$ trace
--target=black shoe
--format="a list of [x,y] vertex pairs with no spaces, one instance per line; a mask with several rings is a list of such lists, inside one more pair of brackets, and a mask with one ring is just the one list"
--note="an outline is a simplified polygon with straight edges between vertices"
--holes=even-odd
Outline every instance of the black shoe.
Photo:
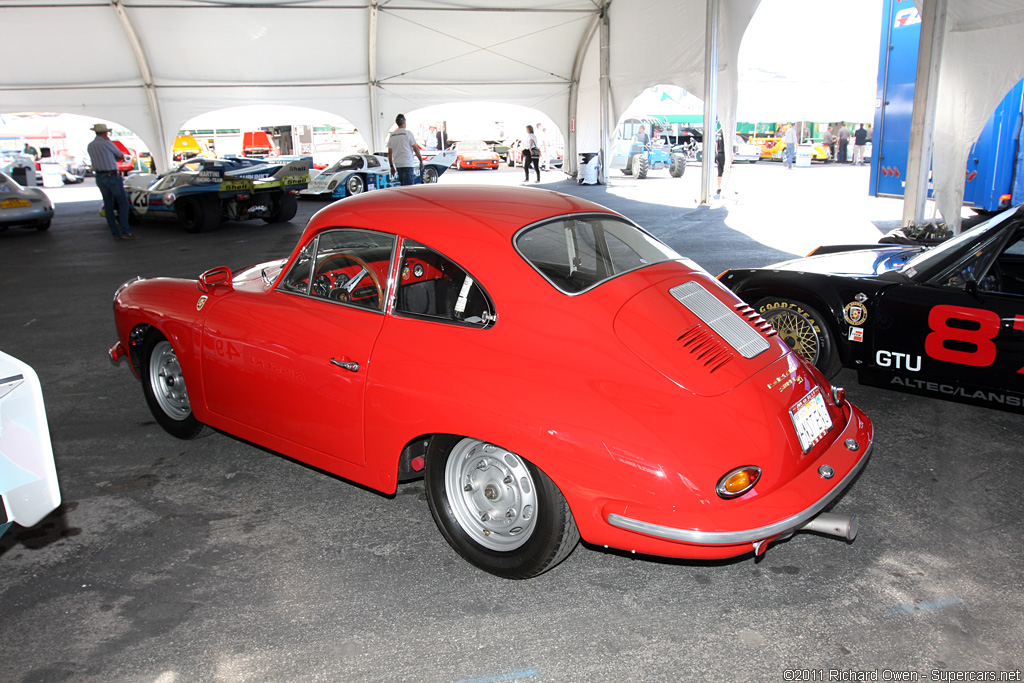
[[135,240],[140,238],[136,235],[132,233],[128,233],[130,234],[122,234],[119,239],[126,240]]
[[114,234],[113,236],[112,234],[112,239],[119,241],[122,239],[120,235]]

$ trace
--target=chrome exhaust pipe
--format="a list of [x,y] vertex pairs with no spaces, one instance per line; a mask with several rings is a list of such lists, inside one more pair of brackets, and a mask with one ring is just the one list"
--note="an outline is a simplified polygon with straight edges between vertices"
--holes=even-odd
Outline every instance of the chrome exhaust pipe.
[[857,536],[859,524],[856,515],[841,515],[829,513],[822,513],[798,527],[796,531],[811,531],[834,536],[853,541]]

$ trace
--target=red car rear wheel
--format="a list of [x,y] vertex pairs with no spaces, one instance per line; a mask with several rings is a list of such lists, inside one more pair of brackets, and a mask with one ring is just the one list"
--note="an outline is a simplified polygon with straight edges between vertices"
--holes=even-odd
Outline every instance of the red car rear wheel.
[[505,578],[524,579],[539,575],[561,562],[578,545],[579,533],[568,505],[558,488],[543,472],[521,457],[505,449],[479,440],[454,436],[433,437],[427,453],[425,479],[428,502],[435,521],[448,543],[468,561],[486,571]]

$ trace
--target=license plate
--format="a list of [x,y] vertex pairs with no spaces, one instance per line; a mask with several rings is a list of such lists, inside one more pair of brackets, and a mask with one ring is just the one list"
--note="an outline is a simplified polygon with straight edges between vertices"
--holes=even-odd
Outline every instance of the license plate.
[[23,199],[8,199],[6,200],[0,201],[0,208],[4,209],[19,208],[27,208],[31,206],[31,202]]
[[832,421],[819,388],[816,387],[790,408],[790,414],[804,453],[808,452],[826,434],[832,429],[833,425]]

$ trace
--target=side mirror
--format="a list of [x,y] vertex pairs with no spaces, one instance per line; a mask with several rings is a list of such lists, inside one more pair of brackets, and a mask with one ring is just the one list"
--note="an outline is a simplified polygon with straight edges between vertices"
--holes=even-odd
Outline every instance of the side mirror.
[[964,288],[965,293],[973,297],[978,295],[978,283],[975,279],[971,278],[966,281]]
[[200,275],[197,281],[197,287],[200,291],[205,293],[209,292],[211,288],[218,286],[230,286],[232,275],[230,268],[224,266],[212,268]]

